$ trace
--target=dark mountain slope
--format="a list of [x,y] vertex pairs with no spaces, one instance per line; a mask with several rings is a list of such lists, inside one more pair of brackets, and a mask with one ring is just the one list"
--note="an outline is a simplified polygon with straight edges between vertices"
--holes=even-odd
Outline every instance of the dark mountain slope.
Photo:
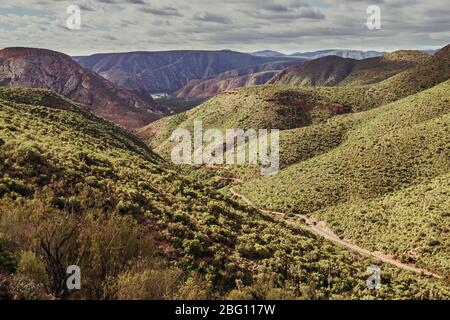
[[81,65],[98,73],[109,80],[130,89],[151,92],[167,92],[172,93],[184,87],[189,81],[207,79],[230,70],[242,69],[287,59],[292,60],[292,58],[268,57],[258,57],[247,54],[226,50],[224,51],[178,51],[156,52],[140,52],[100,54],[84,57],[74,57]]

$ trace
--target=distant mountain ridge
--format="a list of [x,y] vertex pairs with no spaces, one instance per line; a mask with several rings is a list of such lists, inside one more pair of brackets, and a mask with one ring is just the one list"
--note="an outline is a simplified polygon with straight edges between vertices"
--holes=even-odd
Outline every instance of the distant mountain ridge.
[[360,60],[335,56],[327,56],[312,60],[309,60],[303,63],[289,67],[276,75],[266,83],[269,84],[281,83],[292,85],[321,86],[352,85],[359,85],[375,83],[384,80],[418,64],[422,64],[430,60],[431,56],[425,53],[418,51],[401,50],[381,56]]
[[376,57],[385,54],[385,52],[373,51],[349,50],[340,50],[332,49],[330,50],[324,50],[308,52],[296,52],[291,54],[290,56],[300,57],[307,59],[316,59],[321,58],[327,56],[336,56],[344,58],[349,58],[359,60]]
[[[344,58],[350,58],[358,60],[381,56],[386,54],[389,52],[371,50],[367,51],[359,50],[331,49],[326,50],[321,50],[305,52],[296,52],[289,54],[284,54],[284,53],[272,50],[263,50],[250,53],[255,56],[268,57],[300,57],[306,59],[316,59],[327,56],[338,56]],[[418,50],[431,55],[432,55],[440,49],[426,49],[424,50]]]
[[289,56],[285,54],[277,51],[269,50],[261,50],[263,51],[258,51],[250,53],[250,54],[254,56],[265,57],[284,57]]
[[152,93],[159,92],[173,93],[182,88],[192,80],[205,80],[231,70],[247,68],[280,61],[281,57],[259,57],[248,54],[228,50],[218,51],[207,51],[182,50],[178,51],[152,52],[138,52],[99,54],[83,57],[72,57],[75,61],[79,62],[82,66],[100,74],[107,79],[128,89],[143,91]]
[[162,116],[163,112],[150,96],[139,94],[125,89],[105,79],[92,71],[84,69],[67,55],[46,49],[23,48],[7,48],[0,51],[0,86],[6,87],[35,88],[48,89],[60,94],[72,100],[101,117],[119,124],[130,129],[138,128]]

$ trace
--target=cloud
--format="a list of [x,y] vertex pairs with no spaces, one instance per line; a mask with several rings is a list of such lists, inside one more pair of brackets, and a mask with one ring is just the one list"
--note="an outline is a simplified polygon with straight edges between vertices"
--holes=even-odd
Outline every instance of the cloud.
[[182,17],[184,16],[175,8],[170,7],[160,8],[150,8],[146,7],[141,9],[143,12],[148,13],[155,15],[162,16]]
[[270,3],[271,4],[267,4],[262,7],[263,10],[271,11],[276,12],[289,12],[290,10],[288,7],[280,4]]
[[79,4],[81,5],[78,5],[81,11],[89,11],[87,12],[91,11],[90,12],[96,11],[93,8],[88,5],[83,4]]
[[[450,28],[448,0],[346,0],[342,1],[328,0],[160,0],[76,0],[81,9],[82,19],[81,31],[73,32],[65,28],[67,17],[66,9],[74,0],[4,0],[0,6],[0,47],[19,46],[45,47],[74,55],[111,51],[192,49],[230,49],[242,51],[254,51],[268,49],[286,52],[334,48],[386,50],[441,47],[450,42],[447,38]],[[382,29],[375,32],[368,30],[365,24],[368,16],[366,10],[369,4],[379,4],[381,8]]]
[[304,9],[300,12],[299,17],[302,18],[317,20],[321,20],[325,19],[325,16],[318,10],[310,8],[305,8],[307,9]]
[[111,4],[115,4],[116,2],[113,0],[96,0],[101,3]]
[[231,21],[227,18],[223,16],[211,13],[202,13],[204,14],[195,17],[195,19],[201,21],[218,23],[222,24],[226,24],[230,22]]

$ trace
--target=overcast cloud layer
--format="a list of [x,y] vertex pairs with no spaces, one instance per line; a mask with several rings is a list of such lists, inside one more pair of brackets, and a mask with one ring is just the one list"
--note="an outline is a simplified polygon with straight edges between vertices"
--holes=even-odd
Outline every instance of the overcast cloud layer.
[[[450,43],[450,9],[449,0],[418,1],[414,0],[346,0],[342,1],[320,0],[177,0],[31,0],[0,0],[0,47],[22,46],[47,48],[73,55],[81,55],[102,52],[116,52],[146,50],[199,49],[229,49],[241,51],[276,50],[286,53],[322,49],[355,49],[372,50],[421,49],[438,48]],[[82,25],[80,31],[73,31],[66,28],[67,8],[71,3],[81,8]],[[366,10],[371,3],[381,7],[382,30],[368,30],[366,26],[367,15]]]

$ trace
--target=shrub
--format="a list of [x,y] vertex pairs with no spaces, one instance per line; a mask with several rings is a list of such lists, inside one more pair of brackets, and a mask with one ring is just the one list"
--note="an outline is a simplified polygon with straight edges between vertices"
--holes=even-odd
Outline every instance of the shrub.
[[32,281],[37,284],[41,284],[48,287],[48,276],[45,267],[45,262],[32,251],[23,251],[20,256],[19,261],[17,267],[17,274],[21,275],[28,278]]

